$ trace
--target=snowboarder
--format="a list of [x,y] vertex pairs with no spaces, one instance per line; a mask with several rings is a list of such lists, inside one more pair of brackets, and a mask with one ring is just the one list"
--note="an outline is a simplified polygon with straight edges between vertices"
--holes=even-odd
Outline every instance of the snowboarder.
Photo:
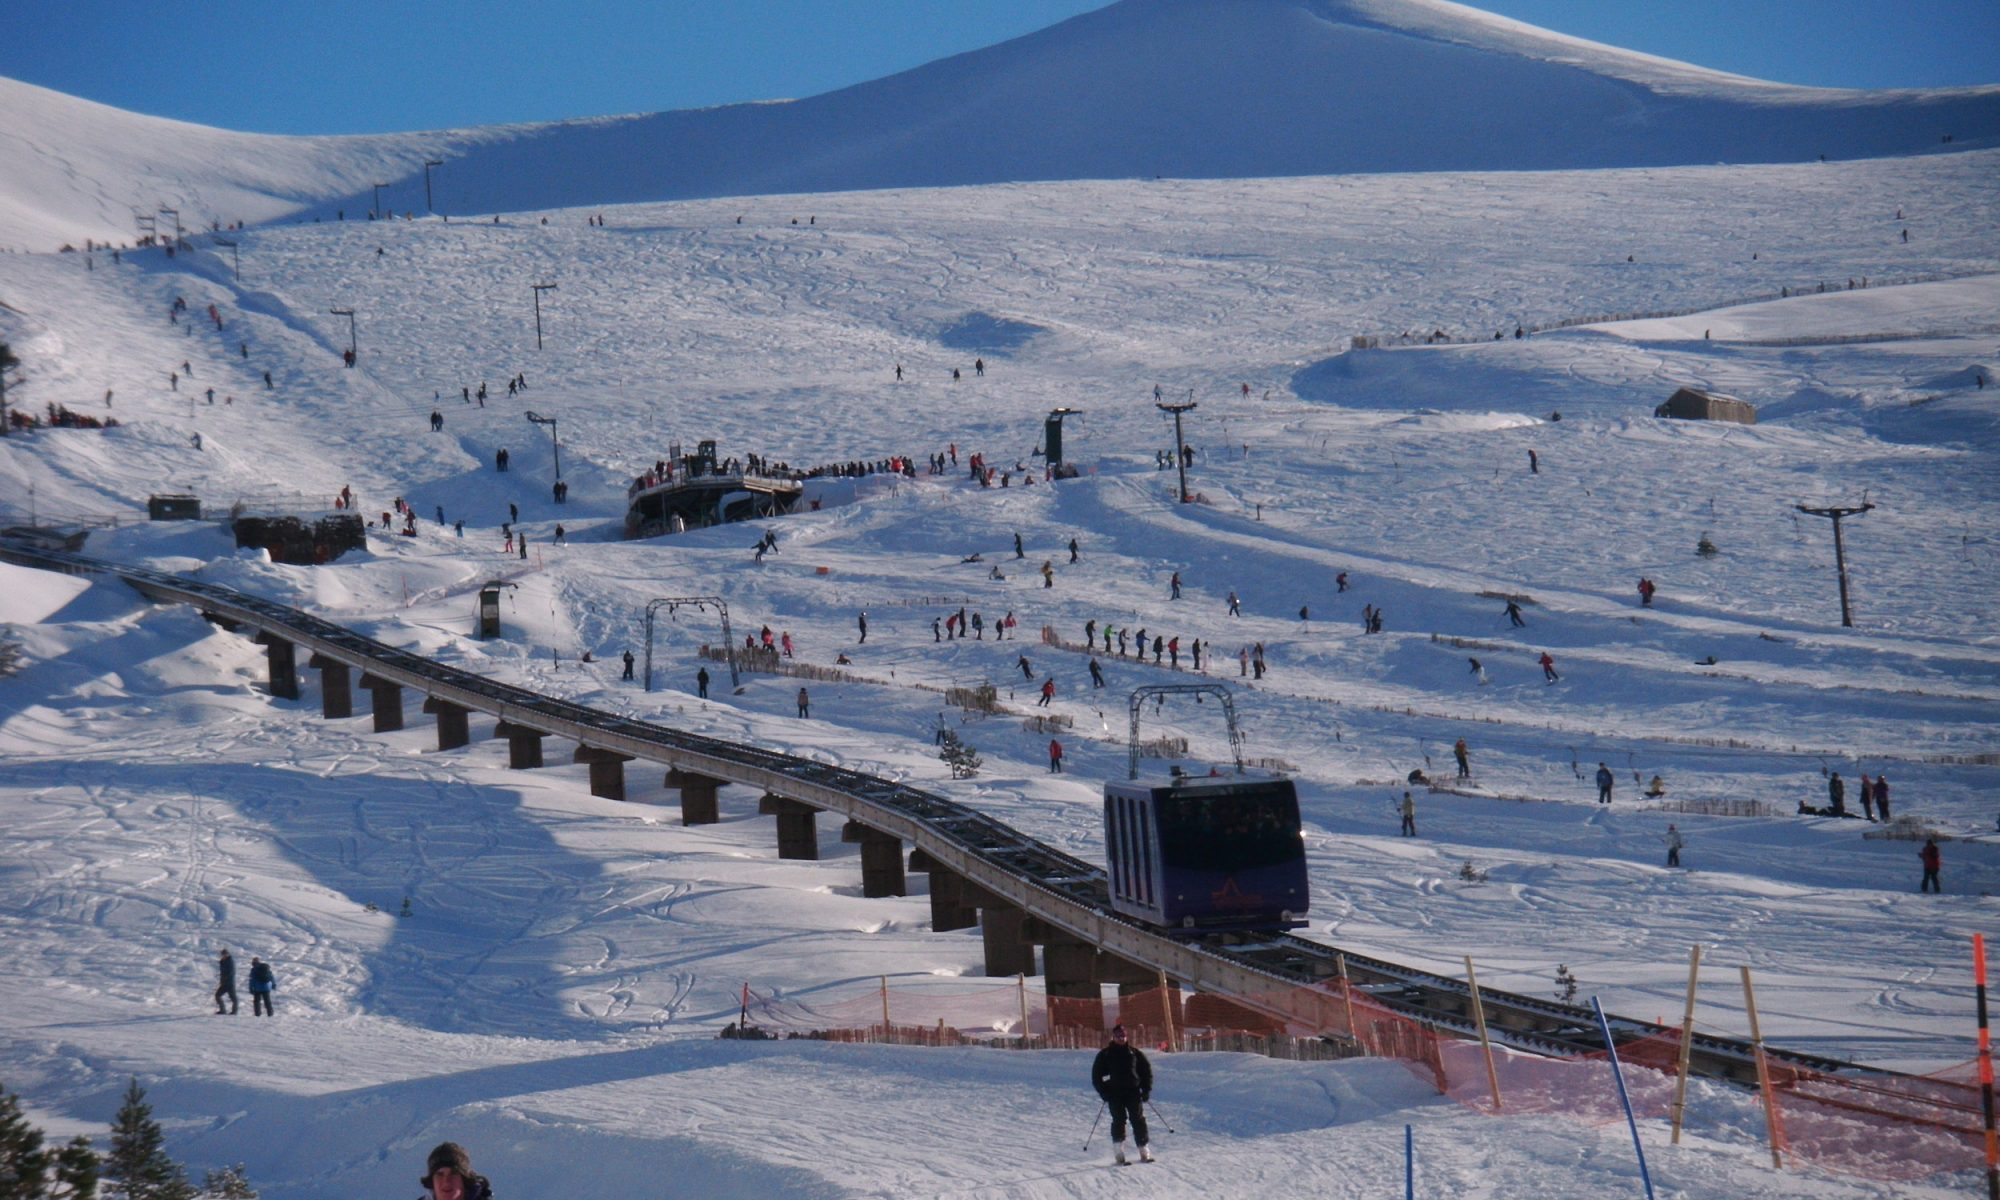
[[1941,895],[1941,884],[1939,880],[1939,871],[1941,864],[1941,854],[1934,836],[1928,839],[1920,852],[1920,858],[1923,868],[1923,874],[1919,892],[1937,891]]
[[1514,628],[1524,627],[1526,623],[1522,615],[1518,601],[1510,598],[1507,603],[1505,612]]
[[[235,962],[229,950],[225,948],[221,951],[218,963],[219,983],[214,995],[217,1015],[227,1014],[236,1015],[239,1009],[239,1005],[236,988],[236,971]],[[227,1010],[222,1006],[225,996],[229,1004]]]
[[1559,673],[1555,670],[1553,657],[1544,650],[1538,661],[1544,672],[1546,683],[1552,684],[1560,679]]
[[1406,789],[1401,804],[1401,836],[1416,836],[1415,815],[1416,810],[1413,794]]
[[1101,667],[1097,659],[1093,656],[1089,663],[1089,670],[1093,683],[1093,689],[1100,689],[1105,686],[1105,682]]
[[809,696],[807,688],[802,686],[799,690],[797,697],[798,717],[803,718],[809,718]]
[[703,668],[699,669],[696,678],[699,698],[707,699],[710,681],[710,675],[704,666]]
[[1890,820],[1889,789],[1885,775],[1877,775],[1874,784],[1874,796],[1877,813],[1880,821],[1885,823]]
[[1674,824],[1670,823],[1666,836],[1667,856],[1666,865],[1670,867],[1680,867],[1680,862],[1679,854],[1684,845],[1684,840]]
[[275,988],[275,981],[271,967],[261,959],[253,956],[249,973],[247,987],[253,998],[253,1015],[274,1016],[271,995]]
[[1470,778],[1468,745],[1462,736],[1456,741],[1453,750],[1457,765],[1457,777],[1463,779]]
[[1615,777],[1606,764],[1600,761],[1595,777],[1598,790],[1598,804],[1610,804],[1615,783]]
[[858,642],[865,645],[868,628],[868,624],[865,611],[859,614],[857,620],[859,635]]
[[1128,1120],[1138,1148],[1139,1161],[1153,1162],[1149,1146],[1149,1133],[1143,1109],[1152,1089],[1151,1065],[1144,1053],[1129,1044],[1125,1027],[1119,1023],[1113,1027],[1110,1043],[1095,1057],[1091,1070],[1091,1085],[1109,1108],[1112,1118],[1111,1132],[1117,1165],[1127,1165],[1124,1144]]
[[1062,763],[1063,748],[1059,740],[1051,739],[1049,746],[1049,773],[1062,773]]
[[622,679],[626,681],[634,680],[635,655],[627,648],[622,655],[623,674]]

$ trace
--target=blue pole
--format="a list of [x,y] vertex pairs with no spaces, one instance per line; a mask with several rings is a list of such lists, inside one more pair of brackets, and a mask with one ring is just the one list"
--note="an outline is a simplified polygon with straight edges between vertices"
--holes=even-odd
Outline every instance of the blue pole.
[[1622,1074],[1622,1069],[1601,1003],[1593,995],[1592,1002],[1606,1046],[1621,1102],[1625,1111],[1635,1148],[1647,1198],[1653,1200],[1654,1192],[1626,1086]]
[[1413,1126],[1406,1123],[1405,1132],[1406,1166],[1406,1200],[1414,1200]]

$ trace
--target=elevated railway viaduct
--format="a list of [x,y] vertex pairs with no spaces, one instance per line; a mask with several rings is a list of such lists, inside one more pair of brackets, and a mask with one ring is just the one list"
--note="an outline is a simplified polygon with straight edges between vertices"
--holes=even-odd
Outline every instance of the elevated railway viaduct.
[[[1299,1032],[1349,1031],[1339,1016],[1338,978],[1385,1009],[1447,1036],[1473,1032],[1472,996],[1465,982],[1286,934],[1219,935],[1195,941],[1173,938],[1111,912],[1104,869],[1067,855],[967,806],[919,788],[805,758],[609,714],[447,667],[292,608],[229,589],[143,568],[114,565],[67,552],[0,542],[0,560],[55,572],[116,576],[155,602],[192,605],[218,625],[250,637],[266,649],[272,695],[297,701],[300,667],[320,672],[322,713],[330,719],[353,716],[353,686],[368,692],[376,731],[402,729],[408,692],[435,718],[439,749],[468,745],[471,713],[493,717],[514,769],[540,767],[547,738],[575,744],[574,761],[588,764],[592,794],[623,800],[625,764],[640,761],[666,767],[665,784],[680,791],[683,824],[717,821],[716,792],[727,784],[758,789],[761,810],[776,816],[779,856],[804,860],[818,857],[817,816],[823,812],[843,819],[842,839],[859,843],[865,896],[904,895],[906,867],[929,874],[931,912],[937,931],[980,928],[989,975],[1035,974],[1038,945],[1048,995],[1101,1003],[1103,984],[1132,994],[1166,985],[1221,997]],[[1486,1024],[1495,1041],[1529,1052],[1564,1055],[1602,1050],[1596,1016],[1587,1008],[1481,988]],[[1758,1081],[1754,1049],[1748,1042],[1696,1033],[1690,1061],[1692,1073],[1753,1086]],[[1821,1057],[1766,1048],[1769,1059],[1797,1069],[1890,1079],[1893,1074]],[[1675,1027],[1612,1016],[1611,1035],[1620,1044],[1678,1035]]]

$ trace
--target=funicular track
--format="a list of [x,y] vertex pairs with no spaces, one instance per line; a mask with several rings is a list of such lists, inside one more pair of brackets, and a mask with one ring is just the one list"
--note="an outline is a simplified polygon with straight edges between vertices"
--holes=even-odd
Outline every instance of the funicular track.
[[[108,563],[71,553],[0,541],[0,560],[54,572],[116,576],[153,601],[191,605],[225,627],[255,631],[442,701],[597,749],[743,785],[829,812],[906,841],[942,866],[1049,926],[1202,993],[1216,994],[1296,1026],[1321,1029],[1328,984],[1342,973],[1374,1002],[1440,1033],[1465,1036],[1473,1031],[1469,990],[1465,982],[1288,934],[1218,935],[1192,942],[1164,935],[1111,912],[1105,872],[953,800],[897,782],[796,756],[601,712],[441,665],[298,610],[229,589],[157,571]],[[1594,1013],[1585,1008],[1482,987],[1480,994],[1489,1033],[1501,1043],[1533,1053],[1568,1055],[1603,1049]],[[1758,1075],[1750,1043],[1697,1033],[1689,1068],[1699,1075],[1754,1086]],[[1819,1072],[1888,1077],[1896,1073],[1766,1046],[1764,1055],[1774,1064]],[[1679,1036],[1676,1027],[1613,1016],[1609,1023],[1616,1043]]]

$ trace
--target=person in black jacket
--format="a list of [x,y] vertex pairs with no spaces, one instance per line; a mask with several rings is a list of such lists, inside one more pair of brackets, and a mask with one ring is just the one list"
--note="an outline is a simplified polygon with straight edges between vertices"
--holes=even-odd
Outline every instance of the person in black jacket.
[[1108,1106],[1112,1117],[1111,1133],[1117,1164],[1124,1165],[1127,1161],[1124,1146],[1126,1127],[1129,1118],[1141,1162],[1154,1161],[1149,1146],[1149,1134],[1143,1107],[1150,1096],[1152,1077],[1150,1065],[1144,1053],[1129,1044],[1124,1025],[1114,1025],[1111,1042],[1094,1059],[1091,1075],[1093,1087]]
[[456,1142],[445,1142],[433,1149],[428,1157],[426,1171],[420,1182],[430,1195],[422,1200],[491,1200],[492,1192],[488,1179],[472,1171],[468,1152]]
[[[234,1016],[239,1009],[236,987],[236,973],[235,962],[229,950],[225,948],[221,952],[218,964],[219,972],[219,984],[214,994],[217,1016],[227,1012]],[[227,1010],[222,1005],[226,996],[229,1006]]]

